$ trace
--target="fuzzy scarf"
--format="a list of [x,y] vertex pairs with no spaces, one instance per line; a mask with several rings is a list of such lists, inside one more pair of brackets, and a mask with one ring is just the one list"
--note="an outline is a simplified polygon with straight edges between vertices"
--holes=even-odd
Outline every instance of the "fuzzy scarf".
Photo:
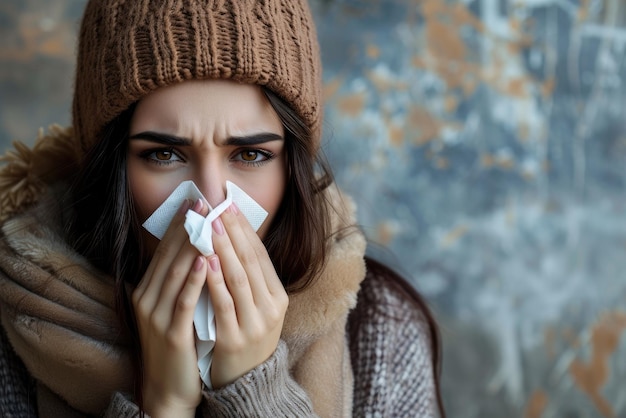
[[[129,340],[119,327],[115,309],[113,281],[93,267],[64,241],[61,224],[65,212],[57,196],[64,191],[51,185],[68,178],[71,170],[57,168],[75,166],[77,156],[71,152],[72,131],[54,127],[46,137],[42,135],[32,149],[18,143],[3,159],[7,164],[0,170],[0,220],[4,220],[0,242],[0,311],[2,324],[14,349],[38,383],[38,405],[40,413],[57,411],[65,405],[83,414],[101,414],[106,408],[114,391],[129,392],[132,386],[131,365],[128,346]],[[337,233],[332,244],[328,262],[322,274],[304,291],[291,295],[282,335],[289,348],[290,369],[295,379],[309,394],[317,414],[321,416],[351,416],[352,378],[345,329],[348,311],[355,306],[358,289],[365,274],[364,260],[365,239],[351,227],[348,233]],[[328,197],[334,209],[332,223],[334,231],[343,231],[354,224],[354,205],[333,187],[328,190]]]

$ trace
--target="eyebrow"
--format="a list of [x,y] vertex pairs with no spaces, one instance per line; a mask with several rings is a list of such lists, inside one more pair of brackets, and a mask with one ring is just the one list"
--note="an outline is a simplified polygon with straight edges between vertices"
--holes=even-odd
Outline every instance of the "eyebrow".
[[145,131],[133,135],[129,137],[129,140],[137,140],[137,139],[150,141],[165,145],[176,146],[186,146],[191,145],[191,140],[173,135],[160,133],[151,131]]
[[257,145],[269,142],[276,141],[283,141],[284,139],[282,136],[277,134],[268,132],[264,132],[247,136],[236,136],[230,137],[225,141],[225,145],[238,146],[246,146]]
[[[138,140],[136,139],[146,140],[169,146],[189,146],[193,143],[190,139],[168,134],[161,133],[150,131],[145,131],[133,135],[129,137],[129,140]],[[224,145],[233,146],[252,146],[274,141],[281,141],[285,140],[282,136],[274,133],[266,132],[245,136],[236,136],[228,137],[224,143]]]

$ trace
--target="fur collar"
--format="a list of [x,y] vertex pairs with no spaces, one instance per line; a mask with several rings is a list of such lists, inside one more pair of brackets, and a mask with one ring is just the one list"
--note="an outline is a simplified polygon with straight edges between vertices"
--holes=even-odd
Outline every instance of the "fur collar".
[[[0,220],[4,221],[0,243],[0,305],[3,325],[13,346],[33,377],[78,410],[88,413],[100,413],[105,409],[112,391],[129,390],[131,385],[127,339],[118,328],[113,299],[113,281],[94,269],[88,262],[65,243],[61,229],[63,212],[57,194],[63,191],[51,186],[68,177],[78,158],[72,150],[72,130],[53,127],[47,136],[41,135],[32,150],[21,144],[15,144],[16,151],[10,151],[1,159],[8,163],[0,171]],[[365,248],[364,236],[354,228],[354,204],[332,186],[327,195],[334,210],[332,224],[336,233],[330,252],[328,262],[320,276],[304,291],[291,295],[282,335],[290,350],[289,363],[295,378],[309,392],[317,412],[341,404],[348,414],[352,375],[346,355],[345,324],[349,310],[356,305],[356,296],[365,272],[363,257]]]

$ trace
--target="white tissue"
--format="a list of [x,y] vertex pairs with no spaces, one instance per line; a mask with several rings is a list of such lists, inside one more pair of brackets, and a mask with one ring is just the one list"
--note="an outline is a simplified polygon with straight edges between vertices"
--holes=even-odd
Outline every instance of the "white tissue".
[[[256,232],[265,220],[268,214],[264,209],[234,183],[226,181],[227,198],[214,209],[209,206],[210,211],[206,218],[191,210],[187,211],[184,227],[190,237],[190,241],[203,255],[207,256],[213,253],[212,229],[212,222],[216,219],[234,202]],[[216,332],[215,327],[214,313],[206,284],[202,290],[200,298],[194,312],[194,325],[196,332],[196,346],[199,370],[202,381],[210,388],[210,368]],[[163,237],[173,218],[185,199],[194,202],[201,198],[206,203],[205,199],[195,184],[191,181],[183,181],[144,223],[143,227],[159,239]]]
[[216,207],[210,211],[206,218],[199,214],[191,210],[187,211],[184,226],[190,237],[190,241],[203,255],[207,256],[213,253],[212,232],[212,222],[218,218],[234,201],[240,211],[244,214],[255,231],[259,228],[267,216],[267,212],[242,190],[233,183],[226,182],[227,195],[226,199]]

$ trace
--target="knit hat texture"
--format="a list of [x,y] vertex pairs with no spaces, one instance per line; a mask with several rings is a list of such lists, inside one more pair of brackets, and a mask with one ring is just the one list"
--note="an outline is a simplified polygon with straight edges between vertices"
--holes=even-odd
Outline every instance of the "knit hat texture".
[[318,43],[313,19],[306,0],[90,0],[85,9],[80,31],[73,103],[73,123],[77,139],[84,153],[100,140],[103,127],[135,102],[157,88],[190,79],[226,79],[265,86],[286,101],[312,131],[315,150],[319,146],[322,114],[321,91],[321,68]]

